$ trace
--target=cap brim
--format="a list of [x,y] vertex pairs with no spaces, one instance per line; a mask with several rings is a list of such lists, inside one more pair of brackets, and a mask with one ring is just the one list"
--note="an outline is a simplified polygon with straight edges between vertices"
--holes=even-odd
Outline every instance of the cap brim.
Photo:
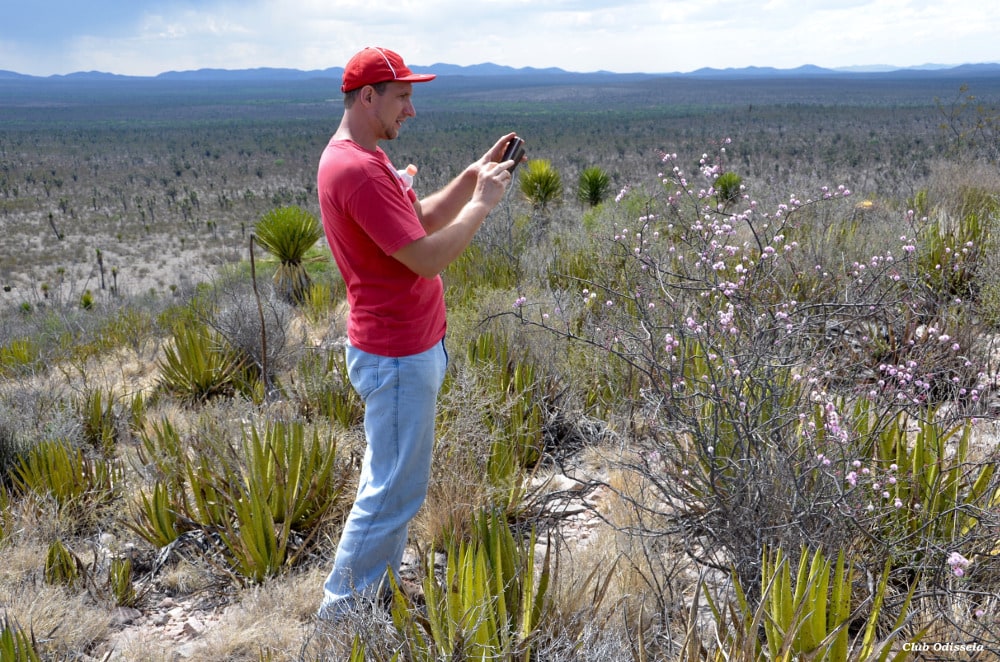
[[435,79],[437,74],[417,74],[413,73],[396,79],[397,81],[406,82],[411,82],[415,83],[420,82],[427,82]]

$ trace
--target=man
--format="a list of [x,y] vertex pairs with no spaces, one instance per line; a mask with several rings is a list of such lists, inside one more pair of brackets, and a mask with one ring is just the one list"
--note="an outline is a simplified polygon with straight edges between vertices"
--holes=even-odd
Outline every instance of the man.
[[359,596],[373,598],[388,571],[398,573],[407,540],[408,524],[425,500],[430,470],[437,397],[448,361],[443,343],[446,320],[440,272],[464,251],[491,210],[500,202],[511,179],[512,161],[498,162],[513,132],[502,137],[480,158],[439,191],[421,200],[404,184],[378,142],[396,138],[404,121],[415,115],[412,99],[413,84],[434,80],[434,74],[414,74],[399,55],[385,48],[365,48],[348,61],[343,75],[344,115],[320,159],[317,180],[322,219],[328,243],[345,281],[349,306],[347,364],[353,386],[365,401],[365,430],[367,445],[355,501],[343,529],[331,572],[325,583],[320,617],[333,618],[353,606]]

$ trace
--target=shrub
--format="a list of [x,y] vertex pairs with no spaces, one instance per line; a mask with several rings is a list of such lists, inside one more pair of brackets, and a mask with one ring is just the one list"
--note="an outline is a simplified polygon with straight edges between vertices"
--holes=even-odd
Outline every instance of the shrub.
[[267,287],[256,295],[249,282],[232,277],[222,277],[203,293],[202,300],[207,304],[202,322],[213,330],[236,355],[248,366],[253,366],[256,373],[266,376],[270,383],[274,376],[287,367],[297,351],[298,345],[290,335],[291,324],[294,311],[288,303],[275,295],[273,288]]
[[[960,418],[978,412],[980,395],[974,345],[954,341],[970,314],[967,304],[940,296],[927,285],[920,258],[921,244],[908,235],[869,257],[839,256],[836,262],[818,262],[829,230],[855,211],[843,202],[851,193],[846,187],[821,187],[810,197],[792,195],[769,209],[748,197],[726,202],[713,195],[724,155],[699,159],[699,172],[688,175],[676,155],[667,154],[652,193],[635,186],[620,198],[620,204],[603,210],[604,250],[595,250],[590,279],[568,292],[553,291],[534,300],[521,296],[510,313],[523,323],[581,343],[616,359],[619,372],[634,371],[639,379],[630,422],[640,436],[627,467],[641,476],[645,493],[632,502],[640,516],[642,535],[667,537],[671,531],[690,532],[697,559],[712,566],[720,555],[730,560],[739,581],[754,599],[760,596],[760,547],[843,549],[858,534],[853,514],[843,511],[843,487],[828,467],[844,467],[904,409],[927,414],[927,407],[943,400],[958,401],[950,414]],[[864,403],[875,422],[869,429],[851,429],[848,415],[856,403]],[[899,535],[891,540],[895,553],[923,543]],[[730,178],[722,182],[733,193],[738,183]]]

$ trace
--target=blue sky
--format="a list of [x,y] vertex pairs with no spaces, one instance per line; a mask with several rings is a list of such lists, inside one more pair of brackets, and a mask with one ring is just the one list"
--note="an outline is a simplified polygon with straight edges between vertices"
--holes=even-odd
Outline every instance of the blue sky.
[[573,71],[662,72],[689,71],[703,67],[773,66],[787,69],[805,64],[833,67],[869,65],[919,66],[929,63],[949,65],[1000,61],[1000,15],[981,0],[843,0],[837,3],[814,0],[626,0],[620,3],[603,0],[237,0],[177,1],[169,0],[4,0],[0,15],[0,68],[38,76],[95,70],[130,75],[154,75],[165,71],[210,68],[286,67],[313,70],[342,65],[351,54],[365,45],[380,45],[399,51],[410,64],[427,65],[442,62],[464,65],[491,62],[512,66],[559,67]]

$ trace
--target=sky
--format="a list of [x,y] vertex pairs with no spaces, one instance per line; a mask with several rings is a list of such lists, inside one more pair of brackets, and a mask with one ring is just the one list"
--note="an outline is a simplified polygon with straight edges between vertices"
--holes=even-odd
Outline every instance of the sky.
[[1000,62],[1000,12],[989,10],[983,0],[623,0],[345,0],[0,0],[0,70],[44,76],[90,70],[136,76],[205,68],[235,69],[273,67],[313,70],[343,65],[355,51],[372,44],[398,51],[410,65],[494,63],[514,67],[555,67],[578,72],[598,71],[659,73],[688,72],[704,67],[722,68],[752,66],[790,68],[808,64],[831,68],[874,65],[911,66]]

